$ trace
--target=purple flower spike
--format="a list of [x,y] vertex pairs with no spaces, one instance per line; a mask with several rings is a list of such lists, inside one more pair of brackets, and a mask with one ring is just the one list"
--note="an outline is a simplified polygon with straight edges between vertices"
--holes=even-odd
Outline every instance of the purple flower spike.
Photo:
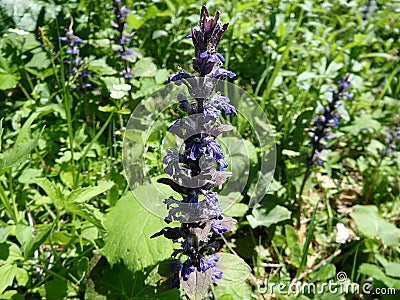
[[340,116],[336,109],[342,105],[344,98],[351,99],[350,93],[343,91],[350,87],[349,77],[348,75],[338,81],[337,91],[331,88],[327,90],[332,93],[332,100],[329,101],[328,105],[322,109],[321,115],[316,116],[312,118],[312,127],[314,128],[308,130],[310,144],[313,148],[311,157],[307,157],[307,165],[310,166],[314,164],[321,166],[323,165],[323,160],[319,158],[319,153],[326,147],[327,141],[333,137],[334,135],[330,132],[331,128],[338,129]]
[[63,59],[64,63],[70,65],[70,68],[67,69],[70,70],[68,75],[71,82],[75,82],[76,78],[81,78],[77,82],[75,90],[84,91],[88,90],[93,86],[89,83],[87,83],[89,72],[87,69],[83,68],[82,63],[83,60],[80,56],[80,49],[79,44],[83,43],[82,39],[74,35],[72,28],[71,26],[66,32],[66,36],[60,36],[59,38],[60,42],[64,43],[68,45],[68,49],[65,50],[65,54],[67,54],[69,58]]
[[119,73],[125,78],[125,82],[128,83],[129,79],[133,77],[129,64],[127,60],[126,56],[133,55],[133,51],[125,46],[130,43],[130,39],[133,34],[125,32],[127,27],[126,22],[126,18],[130,15],[131,11],[123,5],[122,7],[122,2],[119,0],[113,0],[114,13],[115,17],[115,21],[111,20],[111,27],[116,31],[115,35],[112,39],[118,46],[115,51],[118,56],[123,60],[123,70]]
[[172,256],[183,255],[179,259],[184,262],[179,266],[179,273],[175,275],[174,286],[180,286],[184,291],[196,289],[191,276],[201,280],[200,285],[209,285],[222,277],[222,272],[216,269],[219,258],[215,253],[219,248],[218,242],[212,241],[216,236],[234,228],[229,223],[234,223],[233,219],[223,215],[218,203],[217,193],[211,190],[224,184],[232,174],[224,170],[228,166],[224,159],[224,155],[221,145],[214,139],[219,135],[235,127],[217,121],[222,114],[237,114],[236,108],[230,103],[230,99],[219,92],[213,93],[211,88],[209,94],[197,96],[199,88],[196,84],[200,82],[206,87],[214,87],[217,79],[233,78],[235,74],[221,67],[225,59],[216,49],[220,39],[229,25],[219,22],[219,11],[215,14],[214,18],[210,18],[207,10],[204,6],[201,11],[199,26],[191,30],[190,34],[195,50],[193,65],[199,76],[192,76],[180,67],[179,72],[172,74],[168,79],[168,83],[182,84],[185,91],[177,94],[176,99],[179,104],[180,112],[189,115],[176,120],[168,131],[184,141],[181,152],[170,148],[163,159],[164,171],[172,178],[159,178],[158,182],[167,185],[181,196],[169,197],[163,201],[168,210],[168,216],[164,219],[167,224],[173,221],[181,222],[179,227],[166,227],[151,237],[163,235],[174,242],[180,244],[180,248],[174,250]]

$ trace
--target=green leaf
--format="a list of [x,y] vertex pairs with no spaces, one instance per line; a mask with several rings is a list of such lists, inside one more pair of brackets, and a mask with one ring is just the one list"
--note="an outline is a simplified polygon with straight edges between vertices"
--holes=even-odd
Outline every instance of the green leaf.
[[36,137],[36,138],[23,143],[19,143],[14,149],[11,149],[5,152],[0,154],[0,173],[5,170],[18,164],[25,160],[26,160],[30,153],[36,145],[44,129],[44,127],[39,134]]
[[96,264],[91,272],[87,282],[85,299],[89,300],[124,299],[128,300],[132,299],[148,299],[179,300],[179,290],[170,288],[172,284],[171,280],[160,280],[162,281],[150,284],[147,284],[149,277],[147,274],[151,272],[143,272],[141,271],[133,272],[129,270],[121,263],[116,264],[111,267],[105,258],[101,258]]
[[152,61],[151,58],[146,57],[140,60],[135,64],[133,69],[132,71],[135,76],[142,77],[156,77],[157,67]]
[[307,71],[305,71],[303,72],[297,76],[297,82],[305,81],[311,79],[317,78],[320,76],[315,73]]
[[227,216],[234,217],[243,217],[246,213],[249,208],[248,205],[247,205],[243,203],[235,203],[225,211],[224,212]]
[[113,75],[117,73],[117,71],[111,67],[106,63],[105,59],[99,59],[95,60],[91,60],[89,65],[88,67],[89,71],[96,73],[102,76],[107,75]]
[[249,277],[251,269],[243,259],[235,255],[227,253],[218,253],[219,260],[216,269],[223,272],[222,278],[219,280],[217,280],[217,284],[222,286],[231,287],[242,283]]
[[[31,60],[26,64],[25,63],[25,68],[29,68],[46,69],[50,64],[51,63],[46,52],[32,51],[30,52],[36,52],[33,56]],[[41,51],[41,48],[37,48],[40,49]]]
[[67,280],[64,280],[56,278],[56,279],[48,281],[42,286],[41,287],[40,293],[42,297],[45,297],[45,299],[52,300],[65,299],[67,295],[68,288],[68,284]]
[[290,219],[292,213],[288,209],[279,205],[275,205],[272,209],[267,207],[258,206],[253,209],[252,215],[245,216],[248,220],[251,227],[255,228],[259,226],[263,226],[267,227],[285,220]]
[[32,239],[33,235],[32,231],[32,227],[25,225],[19,223],[19,224],[16,225],[15,230],[15,235],[18,241],[23,247]]
[[164,228],[166,225],[162,219],[153,215],[139,204],[138,200],[133,197],[131,193],[128,193],[119,200],[114,208],[106,215],[105,226],[108,230],[108,234],[103,252],[111,264],[115,264],[122,259],[131,271],[140,270],[149,266],[154,265],[159,261],[170,257],[173,250],[173,246],[171,241],[162,237],[157,237],[150,240],[150,236]]
[[242,283],[227,287],[228,286],[224,286],[217,284],[214,288],[214,292],[217,300],[235,300],[239,299],[244,300],[249,300],[253,299],[251,295],[252,295],[251,287],[247,284],[243,282]]
[[389,262],[385,267],[385,271],[388,276],[390,276],[400,278],[400,265],[399,263]]
[[80,188],[71,192],[68,197],[67,196],[66,202],[76,202],[83,203],[105,192],[111,188],[114,184],[113,182],[109,181],[100,181],[97,186],[82,188]]
[[381,125],[378,121],[373,119],[370,114],[362,113],[361,117],[355,116],[353,123],[348,126],[342,128],[342,130],[351,134],[355,135],[364,130],[370,131],[377,130],[379,129]]
[[130,29],[137,30],[145,23],[145,20],[144,20],[140,18],[135,14],[130,14],[126,19],[126,23]]
[[35,146],[36,145],[36,141],[29,141],[27,142],[22,143],[15,149],[11,149],[0,155],[0,172],[21,163],[22,162],[27,159],[30,153]]
[[48,20],[55,20],[61,8],[59,5],[51,4],[44,1],[32,0],[24,0],[23,2],[16,0],[0,0],[0,6],[4,12],[4,14],[11,18],[12,18],[13,22],[17,28],[29,31],[37,30],[37,26],[42,22],[46,24]]
[[50,181],[46,178],[36,178],[31,182],[35,184],[36,184],[42,188],[49,197],[58,210],[62,209],[64,205],[64,196],[59,187],[54,183]]
[[336,273],[336,266],[333,264],[329,263],[324,265],[318,270],[314,272],[311,274],[312,282],[317,281],[315,280],[322,281],[327,281],[327,280],[332,278],[335,277]]
[[155,79],[156,83],[161,84],[167,81],[167,80],[170,75],[170,73],[165,69],[160,69],[162,70],[158,70],[155,75]]
[[29,280],[29,276],[30,277],[27,271],[26,270],[22,268],[18,268],[17,271],[15,278],[19,286],[26,286]]
[[14,279],[17,272],[17,266],[13,264],[6,264],[0,267],[0,294],[2,294],[5,290],[8,287],[12,285]]
[[10,232],[11,231],[7,228],[2,226],[0,226],[0,243],[2,243],[6,241],[8,236]]
[[156,39],[160,37],[166,37],[168,36],[168,32],[164,30],[157,30],[153,31],[152,35],[152,39]]
[[23,260],[23,257],[21,253],[20,247],[13,243],[9,242],[5,242],[0,244],[0,263],[9,262],[19,261]]
[[77,215],[88,221],[94,225],[100,230],[103,232],[107,231],[106,230],[104,226],[103,227],[104,216],[99,209],[90,204],[77,202],[65,202],[65,209],[69,212]]
[[385,245],[389,246],[397,246],[400,242],[400,229],[395,226],[396,225],[390,223],[380,216],[379,216],[377,207],[372,205],[356,205],[353,211],[350,215],[354,220],[356,224],[358,229],[361,233],[367,237],[372,238],[380,238]]
[[52,226],[46,226],[44,229],[40,230],[36,236],[32,238],[25,244],[24,249],[24,255],[25,259],[27,259],[33,256],[34,251],[36,251],[39,247],[46,240],[50,233],[52,229]]
[[382,270],[382,269],[375,265],[366,263],[362,263],[359,269],[360,274],[366,274],[364,275],[372,276],[373,278],[383,282],[387,287],[393,288],[400,289],[400,280],[397,280],[393,278],[386,276]]
[[294,245],[298,243],[298,236],[296,231],[293,226],[287,224],[284,226],[285,230],[286,243],[289,248],[293,247]]
[[14,74],[8,73],[0,73],[0,90],[3,90],[12,89],[16,87],[18,83],[20,78],[19,74],[13,73]]

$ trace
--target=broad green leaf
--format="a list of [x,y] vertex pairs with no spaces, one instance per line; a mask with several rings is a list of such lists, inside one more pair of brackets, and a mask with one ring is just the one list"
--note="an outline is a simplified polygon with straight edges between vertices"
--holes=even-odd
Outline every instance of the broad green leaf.
[[365,236],[371,238],[380,238],[385,245],[390,246],[395,246],[399,245],[400,241],[400,229],[395,226],[396,225],[390,223],[380,216],[379,216],[377,207],[372,205],[356,205],[353,211],[350,215],[354,220],[356,224],[359,231]]
[[[30,52],[35,52],[35,53],[30,61],[26,64],[25,65],[26,68],[30,68],[45,69],[49,66],[51,62],[49,58],[48,59],[48,55],[46,52],[38,51],[34,50]],[[40,50],[41,50],[41,48],[37,48]]]
[[23,246],[24,246],[32,239],[33,235],[32,227],[31,227],[20,223],[16,225],[15,230],[15,235],[19,243]]
[[17,272],[17,265],[13,264],[6,264],[0,267],[0,295],[4,292],[7,287],[11,286],[15,276]]
[[136,62],[132,71],[135,76],[144,77],[155,77],[156,75],[157,70],[157,66],[152,62],[151,58],[144,58]]
[[259,226],[263,226],[267,227],[285,220],[290,219],[292,213],[288,209],[279,205],[275,205],[272,209],[261,206],[255,207],[253,210],[252,215],[247,215],[246,217],[251,227],[255,228]]
[[36,144],[36,140],[32,140],[19,144],[17,148],[11,149],[1,154],[0,155],[0,172],[4,171],[6,169],[14,166],[22,162],[27,159],[30,153],[35,146]]
[[108,65],[104,59],[98,59],[96,60],[91,60],[89,65],[88,67],[89,71],[96,73],[102,76],[105,75],[113,75],[117,73],[117,71]]
[[40,22],[45,22],[46,24],[48,20],[53,20],[57,17],[58,13],[61,9],[62,6],[44,2],[46,1],[30,0],[24,0],[23,2],[16,0],[0,0],[0,6],[4,12],[5,15],[12,18],[13,22],[17,28],[29,31],[37,30],[37,27]]
[[251,295],[252,295],[251,286],[247,284],[243,282],[239,284],[235,284],[234,286],[223,286],[219,284],[215,285],[213,289],[216,299],[221,300],[235,300],[239,299],[244,300],[249,300],[253,299]]
[[13,73],[14,74],[8,73],[0,73],[0,90],[3,90],[12,89],[16,87],[18,83],[20,78],[19,74]]
[[17,271],[15,278],[19,286],[26,286],[29,280],[29,274],[26,270],[22,268],[18,268]]
[[161,260],[170,258],[173,248],[172,242],[162,236],[150,239],[150,236],[159,231],[166,226],[165,222],[160,218],[155,216],[145,209],[139,204],[138,200],[133,197],[131,193],[128,193],[119,200],[114,208],[106,215],[105,226],[108,231],[107,237],[103,252],[111,264],[115,264],[122,259],[129,269],[134,271],[142,269],[155,264]]
[[312,282],[317,281],[315,280],[322,281],[327,281],[327,280],[335,277],[336,275],[337,274],[335,265],[330,263],[331,264],[326,264],[322,266],[319,270],[316,271],[311,274]]
[[233,217],[243,217],[246,213],[249,208],[248,205],[247,205],[243,203],[236,203],[223,212],[228,216]]
[[243,259],[235,255],[227,253],[218,253],[219,260],[216,269],[223,272],[221,280],[217,279],[217,284],[228,287],[234,286],[242,283],[249,277],[251,269]]
[[375,265],[366,263],[362,263],[359,269],[359,272],[366,275],[371,276],[376,279],[383,282],[387,287],[393,288],[400,289],[400,280],[396,279],[390,277],[385,275],[381,268]]
[[315,73],[307,71],[305,71],[300,74],[299,74],[297,78],[297,82],[305,81],[309,79],[319,78],[318,77],[320,76]]
[[57,278],[49,281],[40,287],[40,295],[46,299],[51,300],[65,299],[67,295],[68,287],[68,282],[69,281]]
[[140,18],[135,14],[130,14],[126,19],[126,23],[130,29],[136,30],[140,28],[145,22],[145,20]]
[[156,83],[161,84],[167,81],[168,78],[171,74],[165,69],[161,69],[157,71],[155,75],[155,79]]
[[394,277],[400,278],[400,265],[399,263],[389,262],[385,267],[385,269],[386,275]]
[[124,299],[128,300],[132,299],[148,299],[179,300],[179,290],[170,288],[172,284],[171,280],[149,284],[147,284],[148,277],[147,276],[148,272],[136,271],[138,272],[133,272],[121,263],[115,264],[111,267],[107,261],[102,257],[96,264],[91,272],[87,282],[85,299],[89,300],[114,299]]
[[82,188],[80,188],[71,192],[68,196],[66,200],[66,202],[74,202],[83,203],[105,192],[111,188],[114,184],[113,182],[109,181],[100,181],[97,186]]

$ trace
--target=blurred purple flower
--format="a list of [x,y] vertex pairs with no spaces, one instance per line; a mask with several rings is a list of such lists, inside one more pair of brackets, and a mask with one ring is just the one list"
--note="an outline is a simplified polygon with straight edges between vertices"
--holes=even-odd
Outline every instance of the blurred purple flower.
[[315,163],[320,166],[323,165],[323,161],[319,155],[321,151],[325,148],[329,139],[333,137],[333,135],[330,128],[337,129],[339,124],[340,114],[335,110],[342,105],[342,99],[344,98],[351,99],[349,93],[344,91],[350,87],[349,77],[348,75],[338,81],[338,85],[336,93],[331,87],[328,91],[332,93],[332,99],[328,101],[328,105],[322,109],[322,113],[312,118],[312,128],[308,129],[310,144],[313,148],[311,156],[307,158],[307,165],[310,166]]

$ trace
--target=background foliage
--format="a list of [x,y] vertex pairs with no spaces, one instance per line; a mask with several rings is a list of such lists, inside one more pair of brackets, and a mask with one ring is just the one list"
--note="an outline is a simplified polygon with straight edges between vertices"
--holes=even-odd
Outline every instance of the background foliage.
[[[129,82],[133,88],[121,99],[110,98],[114,84],[125,82],[120,76],[121,60],[114,52],[110,22],[113,18],[112,3],[95,0],[69,1],[38,0],[18,1],[0,0],[0,142],[0,299],[143,299],[180,299],[179,290],[171,290],[168,263],[173,245],[165,239],[148,239],[165,225],[163,221],[144,210],[130,192],[122,167],[122,144],[125,125],[134,106],[152,92],[166,83],[168,77],[179,65],[189,69],[193,53],[190,39],[186,39],[190,26],[196,26],[202,1],[128,1],[124,4],[133,11],[126,23],[134,33],[130,45],[135,53],[129,58],[134,76]],[[399,65],[400,5],[397,1],[373,1],[366,13],[366,1],[246,1],[242,2],[208,1],[209,12],[222,11],[221,19],[231,24],[219,47],[226,60],[226,67],[238,75],[233,83],[244,88],[263,108],[274,130],[277,147],[277,161],[274,179],[260,206],[248,211],[247,205],[258,166],[259,148],[251,132],[238,117],[233,123],[252,146],[251,169],[242,200],[226,213],[238,219],[237,228],[220,245],[225,277],[209,294],[216,299],[264,299],[274,294],[279,298],[290,297],[275,290],[262,294],[260,287],[279,282],[288,284],[293,280],[308,282],[325,282],[336,279],[336,272],[345,271],[351,282],[400,289],[400,222],[399,143],[389,144],[387,131],[399,132],[400,69]],[[310,150],[306,131],[316,110],[324,103],[327,92],[344,74],[350,74],[352,99],[343,104],[340,124],[328,146],[324,166],[314,166],[303,191],[304,202],[300,226],[296,226],[296,204],[306,168],[305,159]],[[75,35],[84,40],[80,53],[89,72],[90,90],[79,90],[79,80],[68,76],[65,48],[58,40],[72,24]],[[148,147],[146,159],[154,176],[162,174],[159,144],[167,129],[167,125],[156,133]],[[339,245],[335,242],[336,226],[340,222],[351,231],[347,243]],[[351,299],[357,296],[351,293],[318,295],[304,293],[299,298]],[[374,295],[387,300],[391,296]]]

